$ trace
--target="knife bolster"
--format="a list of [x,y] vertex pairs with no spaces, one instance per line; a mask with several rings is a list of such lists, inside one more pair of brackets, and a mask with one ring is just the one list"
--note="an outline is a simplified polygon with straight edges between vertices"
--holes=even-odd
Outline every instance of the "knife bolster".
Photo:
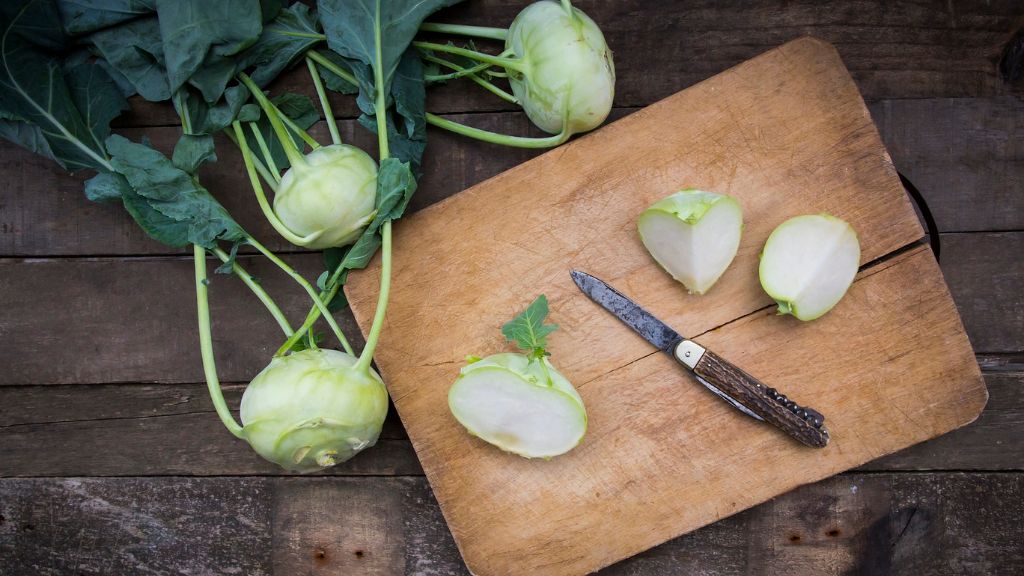
[[688,340],[684,340],[676,346],[674,353],[677,359],[692,370],[694,369],[705,353],[706,349],[692,341]]

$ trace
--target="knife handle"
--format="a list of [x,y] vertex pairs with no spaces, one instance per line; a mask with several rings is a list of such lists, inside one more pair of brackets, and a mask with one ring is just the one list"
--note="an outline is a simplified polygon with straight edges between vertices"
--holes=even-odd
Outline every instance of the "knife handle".
[[686,339],[676,349],[675,354],[678,360],[693,369],[694,373],[751,411],[807,446],[819,448],[825,447],[829,440],[829,434],[823,424],[824,418],[818,411],[800,406],[775,389],[766,386],[755,378],[719,356]]

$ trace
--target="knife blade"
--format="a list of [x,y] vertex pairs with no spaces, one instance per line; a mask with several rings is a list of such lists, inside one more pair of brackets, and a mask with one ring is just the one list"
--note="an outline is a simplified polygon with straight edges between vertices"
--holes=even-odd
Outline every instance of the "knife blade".
[[584,272],[573,270],[569,273],[576,284],[584,294],[611,313],[658,349],[670,356],[693,373],[697,381],[713,393],[742,412],[760,421],[771,423],[805,445],[820,448],[827,445],[830,436],[824,425],[824,416],[816,410],[797,404],[778,391],[765,385],[752,376],[695,342],[689,340],[604,281]]

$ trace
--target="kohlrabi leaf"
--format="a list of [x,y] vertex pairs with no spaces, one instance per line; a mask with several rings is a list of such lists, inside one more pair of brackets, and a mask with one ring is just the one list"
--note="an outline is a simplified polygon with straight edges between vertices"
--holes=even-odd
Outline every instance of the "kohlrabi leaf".
[[111,163],[114,170],[123,176],[131,186],[133,193],[124,194],[125,206],[144,230],[157,240],[173,246],[183,246],[191,243],[212,249],[218,240],[235,241],[245,237],[245,233],[208,191],[199,184],[193,176],[177,167],[161,153],[143,144],[134,143],[118,135],[112,135],[105,141],[112,158]]
[[85,182],[85,194],[88,199],[95,202],[108,202],[121,201],[126,193],[130,193],[132,189],[122,175],[112,172],[102,172]]
[[246,109],[245,105],[250,93],[244,86],[236,85],[226,89],[221,100],[212,105],[208,103],[195,91],[186,87],[173,98],[174,104],[180,115],[179,101],[183,102],[190,119],[192,128],[191,132],[198,134],[214,134],[221,131],[242,115]]
[[[330,48],[342,56],[362,64],[351,67],[363,90],[372,98],[375,93],[373,68],[379,60],[381,65],[385,92],[387,92],[402,55],[410,45],[424,19],[435,11],[459,2],[461,0],[318,0],[320,18]],[[377,37],[380,41],[380,59],[377,58]]]
[[50,156],[68,171],[83,169],[108,170],[109,166],[102,143],[109,131],[109,121],[127,107],[127,102],[117,86],[103,68],[94,63],[82,61],[65,70],[59,61],[36,49],[36,39],[50,46],[57,44],[56,35],[60,33],[60,21],[53,6],[43,2],[28,2],[19,11],[5,4],[1,9],[3,28],[0,32],[0,117],[8,121],[26,122],[38,127],[38,132],[24,127],[9,126],[4,134],[17,138],[16,143],[27,145],[34,151],[46,150],[37,140],[40,136],[46,140]]
[[[306,96],[293,93],[284,93],[271,99],[283,115],[288,117],[303,129],[308,129],[320,119],[319,113],[310,99]],[[283,148],[266,115],[262,114],[258,120],[256,125],[269,149],[275,164],[279,170],[285,170],[290,166]],[[249,147],[260,159],[264,158],[255,138],[251,132],[251,128],[246,127],[245,133]],[[305,144],[296,134],[290,134],[297,148],[301,150]]]
[[[359,91],[359,87],[348,80],[339,76],[322,65],[318,65],[318,69],[326,87],[334,91],[345,94],[355,94]],[[329,60],[344,70],[349,70],[351,65],[349,61],[330,50],[319,52],[319,55]]]
[[[56,161],[56,159],[40,127],[34,124],[15,119],[1,119],[0,124],[0,137],[19,145],[36,154]],[[0,111],[0,118],[2,118],[2,111]]]
[[416,187],[416,181],[412,174],[410,165],[392,157],[384,160],[381,164],[378,172],[377,189],[377,214],[358,239],[347,252],[341,264],[345,270],[365,268],[382,243],[377,232],[384,222],[401,217]]
[[[419,175],[422,158],[426,145],[425,101],[426,97],[423,69],[416,50],[410,48],[403,56],[391,83],[391,101],[395,106],[388,110],[387,119],[389,147],[392,155],[411,164],[413,173]],[[359,119],[360,124],[376,134],[377,128],[375,117],[364,113]]]
[[[164,101],[171,96],[165,66],[163,48],[158,20],[155,14],[150,16],[100,30],[85,38],[93,47],[93,51],[126,79],[138,94],[150,101]],[[61,6],[72,4],[65,1]]]
[[82,35],[118,25],[139,18],[155,11],[156,7],[156,0],[56,0],[56,4],[59,10],[65,30],[72,35]]
[[235,76],[239,53],[257,40],[262,30],[262,14],[259,0],[156,0],[170,91],[175,93],[187,82],[199,90],[206,102],[211,103],[219,99],[229,81]]
[[502,326],[502,334],[510,341],[514,341],[523,350],[528,352],[531,357],[540,358],[547,355],[546,350],[546,337],[559,328],[556,324],[543,324],[549,312],[546,296],[542,294],[535,299],[525,310],[510,321]]
[[265,86],[308,50],[321,41],[315,14],[305,4],[297,3],[280,11],[275,19],[263,27],[263,31],[255,43],[241,55],[242,61],[240,69],[255,66],[250,76],[258,86]]
[[184,134],[179,139],[175,146],[172,157],[172,164],[181,170],[190,174],[195,174],[199,167],[206,162],[213,162],[217,159],[212,136],[205,134]]

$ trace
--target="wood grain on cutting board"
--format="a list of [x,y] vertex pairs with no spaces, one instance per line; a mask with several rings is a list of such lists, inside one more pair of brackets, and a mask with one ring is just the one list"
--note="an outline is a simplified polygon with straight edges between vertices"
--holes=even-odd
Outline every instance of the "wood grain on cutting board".
[[[589,572],[781,493],[973,421],[987,397],[966,336],[930,251],[917,245],[865,268],[843,302],[822,319],[808,324],[773,314],[757,280],[757,256],[772,228],[797,214],[827,212],[848,220],[858,232],[865,265],[917,241],[923,234],[860,96],[833,47],[807,37],[784,45],[396,223],[393,294],[376,360],[466,563],[475,574],[576,574]],[[466,356],[510,350],[498,328],[540,293],[547,293],[559,330],[549,340],[554,363],[578,386],[590,415],[588,435],[575,451],[549,461],[530,461],[504,453],[467,434],[448,412],[446,394]],[[672,325],[793,398],[825,413],[833,441],[824,451],[802,448],[771,428],[751,421],[704,390],[679,368],[576,290],[567,272],[576,267],[608,281]],[[743,204],[746,229],[734,264],[706,296],[689,295],[651,260],[636,236],[635,216],[656,199],[690,186],[732,194]],[[352,276],[346,291],[361,328],[368,330],[376,300],[379,267]]]

